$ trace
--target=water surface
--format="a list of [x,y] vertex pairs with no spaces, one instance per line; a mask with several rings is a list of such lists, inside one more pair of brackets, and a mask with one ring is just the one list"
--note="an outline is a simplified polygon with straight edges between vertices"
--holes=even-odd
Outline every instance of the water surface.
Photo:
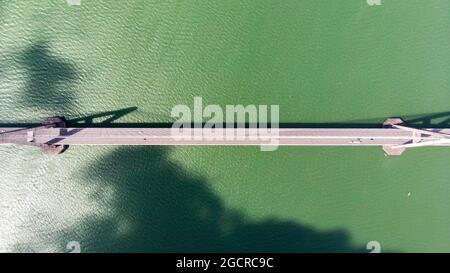
[[[450,39],[449,1],[383,0],[381,6],[371,7],[364,0],[206,1],[131,1],[81,0],[81,6],[69,6],[65,0],[0,1],[0,123],[41,122],[46,116],[63,115],[71,119],[132,107],[137,108],[114,122],[144,123],[171,122],[170,111],[177,104],[192,105],[194,96],[202,96],[205,104],[279,104],[282,123],[334,123],[339,122],[378,123],[391,116],[414,117],[449,111]],[[408,151],[401,157],[385,157],[379,148],[326,148],[284,147],[275,152],[264,153],[253,147],[73,147],[60,157],[48,156],[33,148],[0,146],[0,251],[46,251],[65,252],[68,241],[79,241],[83,252],[116,251],[364,251],[368,241],[381,242],[382,251],[450,251],[450,188],[448,179],[449,149],[426,148]]]

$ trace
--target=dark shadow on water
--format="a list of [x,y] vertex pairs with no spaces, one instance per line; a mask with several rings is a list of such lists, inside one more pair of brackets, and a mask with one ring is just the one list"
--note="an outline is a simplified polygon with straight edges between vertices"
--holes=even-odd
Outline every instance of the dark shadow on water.
[[131,107],[113,111],[108,111],[99,113],[92,115],[90,115],[83,117],[71,119],[67,121],[67,125],[76,127],[85,125],[86,127],[93,126],[110,125],[114,123],[114,122],[135,111],[139,108],[136,107]]
[[[156,122],[142,123],[136,123],[116,122],[119,120],[137,110],[137,107],[131,107],[112,111],[107,111],[81,117],[69,118],[67,120],[67,127],[85,127],[90,128],[94,127],[103,128],[107,127],[118,128],[170,128],[174,123],[160,123]],[[411,127],[420,128],[450,128],[450,112],[439,112],[439,113],[412,115],[407,115],[402,117],[406,124]],[[371,122],[355,121],[327,123],[302,123],[298,122],[284,123],[279,124],[279,128],[381,128],[383,123],[385,119],[375,119]],[[40,123],[0,123],[0,127],[28,127],[30,128],[40,126]],[[272,126],[269,122],[268,127]],[[246,124],[244,125],[247,127],[250,125]],[[227,125],[223,124],[224,128]]]
[[[157,147],[123,147],[98,160],[98,164],[90,166],[80,172],[87,175],[86,180],[89,186],[95,186],[100,189],[98,194],[94,194],[93,198],[100,198],[102,189],[113,188],[115,193],[112,203],[108,204],[115,212],[113,217],[86,219],[71,231],[67,232],[63,241],[75,239],[86,243],[85,251],[91,252],[366,252],[365,247],[356,247],[351,244],[349,234],[343,230],[321,231],[295,222],[270,219],[261,222],[252,220],[245,215],[226,207],[220,199],[209,187],[208,183],[203,178],[190,174],[179,165],[169,160],[167,148]],[[244,179],[241,183],[247,183]]]
[[414,115],[410,116],[406,119],[405,119],[407,124],[413,127],[432,128],[430,127],[439,128],[449,128],[450,126],[450,112],[439,112],[441,113],[437,113],[425,115]]
[[[67,125],[75,127],[101,127],[128,128],[170,128],[174,123],[131,123],[115,122],[119,119],[138,109],[136,106],[115,111],[105,112],[69,120]],[[407,115],[402,117],[405,122],[408,126],[420,128],[450,128],[450,112],[439,112],[439,113],[412,115]],[[388,117],[384,119],[377,119],[372,122],[352,121],[354,122],[314,123],[304,123],[298,122],[282,123],[278,124],[280,128],[381,128],[384,122]],[[246,128],[250,126],[245,123]],[[272,126],[269,122],[268,127]],[[225,123],[222,127],[226,127]]]
[[20,95],[21,100],[25,106],[40,109],[48,110],[55,114],[62,115],[70,112],[73,106],[75,97],[74,93],[73,86],[78,80],[79,76],[74,64],[69,61],[58,56],[53,53],[48,43],[44,41],[37,41],[21,52],[17,58],[18,62],[25,70],[26,83],[23,91]]
[[[137,107],[130,107],[126,108],[113,111],[108,111],[102,112],[95,114],[72,119],[66,120],[67,127],[103,127],[110,126],[114,127],[116,121],[133,112],[137,110]],[[25,127],[30,128],[37,127],[43,125],[40,123],[1,123],[0,127]]]

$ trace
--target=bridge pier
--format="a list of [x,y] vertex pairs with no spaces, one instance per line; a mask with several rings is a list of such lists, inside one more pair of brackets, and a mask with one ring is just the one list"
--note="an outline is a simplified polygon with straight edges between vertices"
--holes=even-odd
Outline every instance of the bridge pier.
[[[67,125],[66,120],[64,117],[49,117],[44,120],[42,124],[44,128],[66,128]],[[61,154],[66,151],[69,147],[69,145],[46,144],[40,144],[40,146],[44,152],[44,153],[49,154],[55,154],[53,155]]]
[[[384,152],[386,156],[399,156],[403,154],[406,150],[405,148],[393,148],[393,145],[383,145],[382,147]],[[393,128],[394,125],[403,125],[406,123],[400,118],[388,118],[383,124],[383,128]]]

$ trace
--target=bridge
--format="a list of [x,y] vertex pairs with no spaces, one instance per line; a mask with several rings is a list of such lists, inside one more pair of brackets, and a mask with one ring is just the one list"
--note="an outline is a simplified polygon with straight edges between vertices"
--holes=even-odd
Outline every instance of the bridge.
[[[41,126],[28,128],[24,127],[16,127],[0,128],[0,145],[4,144],[29,145],[40,147],[47,153],[59,154],[65,151],[69,146],[76,145],[251,145],[268,146],[272,145],[283,146],[378,146],[382,147],[386,155],[401,155],[406,149],[427,146],[450,146],[450,129],[424,128],[419,129],[406,126],[401,119],[388,119],[384,124],[383,128],[278,128],[276,134],[266,134],[262,137],[251,137],[259,134],[258,128],[215,128],[208,130],[200,128],[192,130],[192,135],[199,134],[202,138],[175,138],[171,128],[71,128],[67,128],[63,118],[48,118]],[[217,138],[211,137],[211,132],[215,135],[225,135],[242,136],[231,138]]]

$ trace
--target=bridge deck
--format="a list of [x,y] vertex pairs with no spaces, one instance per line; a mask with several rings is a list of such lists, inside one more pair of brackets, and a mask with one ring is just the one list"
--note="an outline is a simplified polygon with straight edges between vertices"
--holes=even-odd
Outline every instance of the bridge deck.
[[[280,128],[277,133],[269,130],[265,133],[256,129],[214,129],[208,132],[204,129],[192,129],[192,136],[200,136],[200,139],[193,137],[189,139],[175,139],[170,128],[40,128],[0,128],[0,144],[23,144],[76,145],[260,145],[275,143],[279,145],[304,146],[318,145],[323,146],[374,146],[397,145],[415,141],[418,136],[412,132],[394,128],[364,129],[346,129]],[[422,135],[418,137],[423,142],[427,141],[431,143],[443,139],[436,136]],[[446,135],[450,135],[450,129],[423,129]],[[434,146],[449,146],[450,143],[437,142]],[[226,135],[240,135],[240,138],[227,139]],[[213,138],[211,132],[215,135],[223,136],[223,139]],[[33,139],[30,143],[30,135]]]

